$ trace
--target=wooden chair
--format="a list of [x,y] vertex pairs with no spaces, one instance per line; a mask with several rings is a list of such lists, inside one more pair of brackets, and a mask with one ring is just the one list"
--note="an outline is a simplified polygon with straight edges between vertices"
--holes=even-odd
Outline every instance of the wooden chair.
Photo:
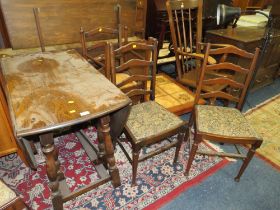
[[117,3],[116,8],[117,27],[115,28],[106,27],[100,26],[96,28],[92,29],[86,32],[82,26],[80,29],[80,37],[82,48],[82,55],[98,70],[102,73],[110,80],[111,80],[110,72],[106,72],[106,64],[105,53],[108,39],[112,39],[112,41],[117,40],[116,47],[117,48],[121,47],[123,43],[128,43],[128,28],[122,25],[121,20],[121,6]]
[[[151,38],[150,37],[147,43],[135,43],[137,42],[130,43],[114,51],[111,46],[111,58],[113,81],[117,87],[121,88],[131,82],[137,83],[134,89],[131,89],[127,94],[134,102],[127,121],[124,127],[124,132],[132,147],[132,160],[118,139],[118,142],[124,153],[132,165],[133,174],[132,177],[132,185],[136,185],[136,178],[138,162],[143,161],[155,155],[165,151],[172,147],[176,147],[174,162],[176,162],[178,157],[179,152],[183,137],[183,133],[185,122],[175,115],[153,101],[155,97],[155,80],[156,68],[157,46],[157,41]],[[166,145],[146,154],[139,158],[140,152],[142,148],[158,143],[176,134],[178,134],[177,140],[171,141]],[[142,59],[138,58],[133,58],[122,64],[116,66],[115,61],[115,55],[124,55],[132,51],[146,56]],[[119,83],[116,82],[115,75],[123,72],[129,72],[130,77]],[[151,81],[151,85],[147,86],[147,81]]]
[[[249,53],[234,46],[228,46],[223,48],[211,49],[212,44],[207,44],[206,52],[200,76],[198,86],[196,90],[195,104],[189,124],[189,142],[193,133],[194,140],[190,152],[189,159],[186,168],[185,174],[188,175],[196,153],[210,155],[225,156],[244,159],[243,163],[238,174],[234,179],[238,181],[252,158],[256,149],[260,147],[262,143],[262,139],[253,129],[242,114],[241,110],[246,93],[248,87],[254,71],[259,52],[258,48],[256,49],[255,54]],[[203,140],[216,141],[216,142],[232,144],[236,147],[238,153],[212,152],[198,151],[198,146]],[[218,70],[221,69],[227,69],[239,73],[243,75],[244,80],[241,82],[228,78],[207,79],[205,76],[207,71]],[[232,88],[240,91],[217,91],[202,93],[202,89],[203,85],[211,85],[214,84],[227,84]],[[249,69],[227,62],[226,59],[229,54],[231,54],[244,59],[248,59],[250,64]],[[225,99],[231,101],[236,107],[231,107],[215,106],[216,99]],[[221,55],[222,58],[220,63],[209,65],[207,63],[207,58],[211,55]],[[249,145],[249,150],[246,156],[241,154],[236,145]],[[210,101],[210,105],[197,105],[198,101],[201,97]]]
[[[85,30],[81,27],[80,31],[82,48],[82,54],[90,63],[94,65],[95,68],[101,72],[109,79],[110,79],[110,72],[106,72],[105,69],[105,60],[106,62],[105,57],[104,55],[107,42],[108,41],[97,41],[97,39],[101,39],[105,40],[105,38],[117,39],[117,46],[115,47],[119,48],[124,43],[122,42],[127,43],[127,27],[123,27],[119,25],[118,29],[111,28],[105,27],[98,27],[93,29],[89,31],[83,31]],[[89,45],[90,41],[95,42],[90,44]],[[124,35],[124,41],[123,38],[123,33]]]
[[[169,22],[173,46],[176,60],[176,64],[177,78],[179,82],[183,84],[191,87],[196,88],[198,77],[198,73],[201,66],[201,62],[205,56],[201,52],[201,47],[197,44],[201,42],[202,36],[202,11],[203,0],[167,0],[166,4],[167,12],[168,12]],[[203,87],[203,91],[212,91],[214,88],[219,90],[225,88],[225,86],[219,85],[216,87],[206,85]],[[226,74],[219,74],[219,72],[212,72],[207,73],[206,77],[212,78],[218,76],[229,76]],[[217,61],[212,57],[208,55],[208,63],[213,64]]]
[[0,179],[0,187],[1,191],[0,202],[0,209],[7,210],[14,210],[29,209],[29,208],[23,201],[20,197],[16,195],[16,193],[12,190]]

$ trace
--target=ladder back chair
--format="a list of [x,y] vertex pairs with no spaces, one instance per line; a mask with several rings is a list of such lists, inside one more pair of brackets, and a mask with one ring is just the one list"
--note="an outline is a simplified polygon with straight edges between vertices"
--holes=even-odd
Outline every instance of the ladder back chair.
[[[88,31],[83,31],[85,30],[81,27],[80,31],[82,48],[82,55],[98,70],[102,73],[109,79],[111,79],[110,76],[110,72],[106,72],[105,64],[105,57],[104,55],[107,42],[107,40],[103,40],[97,41],[96,37],[100,39],[103,36],[117,38],[117,48],[121,46],[122,46],[123,42],[126,43],[127,41],[127,27],[122,27],[120,24],[118,29],[117,29],[106,27],[98,27]],[[91,40],[92,42],[93,43],[89,44]],[[124,35],[124,39],[123,41],[123,37]]]
[[[132,98],[135,103],[139,103],[139,96],[147,95],[144,97],[140,97],[142,102],[149,99],[147,96],[148,94],[152,100],[154,100],[155,94],[155,75],[149,75],[149,73],[154,73],[156,72],[150,71],[150,67],[154,68],[153,63],[157,58],[152,47],[157,44],[157,40],[150,37],[148,41],[144,40],[134,42],[126,46],[128,47],[127,50],[121,50],[124,48],[120,48],[115,51],[115,56],[114,60],[115,68],[112,68],[112,82],[124,92],[131,98]],[[143,91],[154,91],[146,94],[133,94],[140,90]],[[149,83],[153,86],[150,90],[146,90],[144,86]],[[141,82],[139,78],[134,78],[138,76],[142,76],[146,77]],[[120,60],[130,62],[126,62],[131,66],[125,66]],[[118,75],[126,75],[126,77],[123,77],[122,80],[118,79]],[[120,66],[116,66],[117,62]],[[133,62],[133,64],[129,64]]]
[[[155,82],[156,68],[157,46],[157,40],[150,38],[147,43],[141,42],[137,43],[137,42],[130,43],[114,51],[111,46],[111,62],[112,66],[111,68],[113,77],[118,73],[130,71],[129,72],[130,77],[118,84],[114,78],[113,81],[117,87],[121,88],[131,82],[135,82],[137,84],[135,88],[126,93],[131,98],[134,103],[132,107],[126,123],[124,127],[124,132],[132,147],[132,159],[118,138],[117,141],[129,161],[132,165],[132,185],[136,185],[136,178],[138,163],[167,150],[172,147],[176,147],[174,161],[176,163],[184,134],[184,128],[185,122],[177,116],[155,102],[153,101],[155,97]],[[133,58],[124,63],[117,66],[115,60],[116,60],[115,55],[120,55],[124,56],[131,51],[133,51],[141,55],[145,55],[143,59],[137,58]],[[179,134],[172,142],[169,138],[168,143],[163,146],[159,147],[153,151],[139,157],[142,149],[148,146],[161,142],[174,135]],[[148,81],[150,81],[152,85],[147,85]]]
[[[260,147],[262,143],[262,138],[257,134],[253,128],[241,113],[244,99],[254,71],[259,53],[259,49],[257,48],[254,54],[248,52],[240,49],[234,46],[227,46],[222,48],[212,49],[216,46],[209,43],[206,46],[206,51],[197,89],[196,88],[195,105],[191,117],[188,130],[188,141],[191,142],[191,137],[193,132],[193,143],[190,150],[189,159],[186,168],[185,175],[188,175],[196,153],[201,154],[222,156],[243,159],[243,163],[234,181],[238,181],[254,155],[256,149]],[[205,140],[222,143],[233,144],[237,150],[237,153],[214,152],[204,151],[198,151],[198,145]],[[218,70],[221,69],[227,69],[241,74],[245,77],[242,82],[229,78],[218,78],[210,79],[205,77],[207,71]],[[215,91],[203,93],[202,90],[203,85],[211,85],[214,84],[227,84],[232,88],[240,91]],[[245,68],[226,61],[226,57],[231,53],[239,58],[248,59],[250,64],[249,68]],[[219,63],[215,64],[207,64],[207,58],[211,55],[221,55],[221,59]],[[231,106],[217,106],[217,99],[225,99],[233,103],[228,105],[235,105],[235,107]],[[245,145],[249,146],[248,153],[245,155],[241,153],[236,145]],[[198,105],[197,103],[200,98],[209,99],[209,105]]]
[[[202,61],[203,61],[204,55],[201,48],[198,43],[200,43],[202,39],[202,22],[203,0],[167,0],[166,5],[168,15],[171,34],[172,39],[172,43],[174,50],[176,61],[176,68],[177,78],[179,82],[192,88],[196,88],[197,84],[198,76]],[[226,87],[222,85],[212,86],[207,85],[203,87],[203,91],[212,91],[213,89],[218,90],[225,88]],[[206,76],[210,78],[223,76],[228,76],[228,75],[213,71],[206,74]],[[212,64],[216,63],[216,59],[208,55],[208,63]]]
[[121,23],[121,7],[118,3],[116,6],[117,26],[116,28],[106,27],[100,26],[95,28],[88,31],[85,31],[83,27],[80,28],[80,39],[82,47],[82,55],[98,70],[102,73],[111,81],[110,72],[106,72],[106,64],[105,55],[104,55],[108,39],[112,39],[111,41],[117,40],[116,47],[117,48],[121,47],[124,44],[128,42],[128,30],[127,26],[123,26]]

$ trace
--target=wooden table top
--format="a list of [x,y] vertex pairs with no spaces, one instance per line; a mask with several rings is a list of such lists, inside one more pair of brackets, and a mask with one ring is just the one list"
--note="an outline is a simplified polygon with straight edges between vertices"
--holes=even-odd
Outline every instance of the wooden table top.
[[15,132],[17,136],[25,136],[50,131],[90,120],[108,114],[125,106],[130,103],[130,99],[93,67],[74,50],[69,50],[65,51],[38,53],[2,58],[1,63],[2,72],[4,79],[4,86],[6,93]]

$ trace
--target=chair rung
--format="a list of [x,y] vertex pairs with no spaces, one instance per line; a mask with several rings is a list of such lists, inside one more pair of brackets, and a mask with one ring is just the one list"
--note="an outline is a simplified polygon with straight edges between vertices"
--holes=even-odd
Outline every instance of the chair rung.
[[139,162],[143,161],[151,157],[161,153],[171,148],[171,147],[175,147],[178,142],[177,140],[173,142],[157,149],[144,155],[139,158]]
[[130,163],[131,164],[132,164],[132,160],[127,152],[122,144],[118,138],[117,141],[117,142],[121,149],[124,153],[126,157]]
[[246,155],[233,153],[216,152],[212,151],[197,151],[198,154],[200,154],[212,156],[230,157],[235,158],[245,159],[246,157]]
[[241,153],[237,146],[236,145],[235,143],[234,146],[238,154],[242,154]]

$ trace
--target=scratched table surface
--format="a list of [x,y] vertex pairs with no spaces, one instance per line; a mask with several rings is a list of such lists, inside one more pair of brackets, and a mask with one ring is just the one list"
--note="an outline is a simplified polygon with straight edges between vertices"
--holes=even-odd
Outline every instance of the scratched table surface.
[[1,65],[5,89],[15,132],[17,136],[25,136],[50,131],[72,125],[108,114],[125,106],[130,103],[130,99],[124,94],[93,67],[74,50],[69,50],[65,51],[37,53],[3,58],[1,60]]

